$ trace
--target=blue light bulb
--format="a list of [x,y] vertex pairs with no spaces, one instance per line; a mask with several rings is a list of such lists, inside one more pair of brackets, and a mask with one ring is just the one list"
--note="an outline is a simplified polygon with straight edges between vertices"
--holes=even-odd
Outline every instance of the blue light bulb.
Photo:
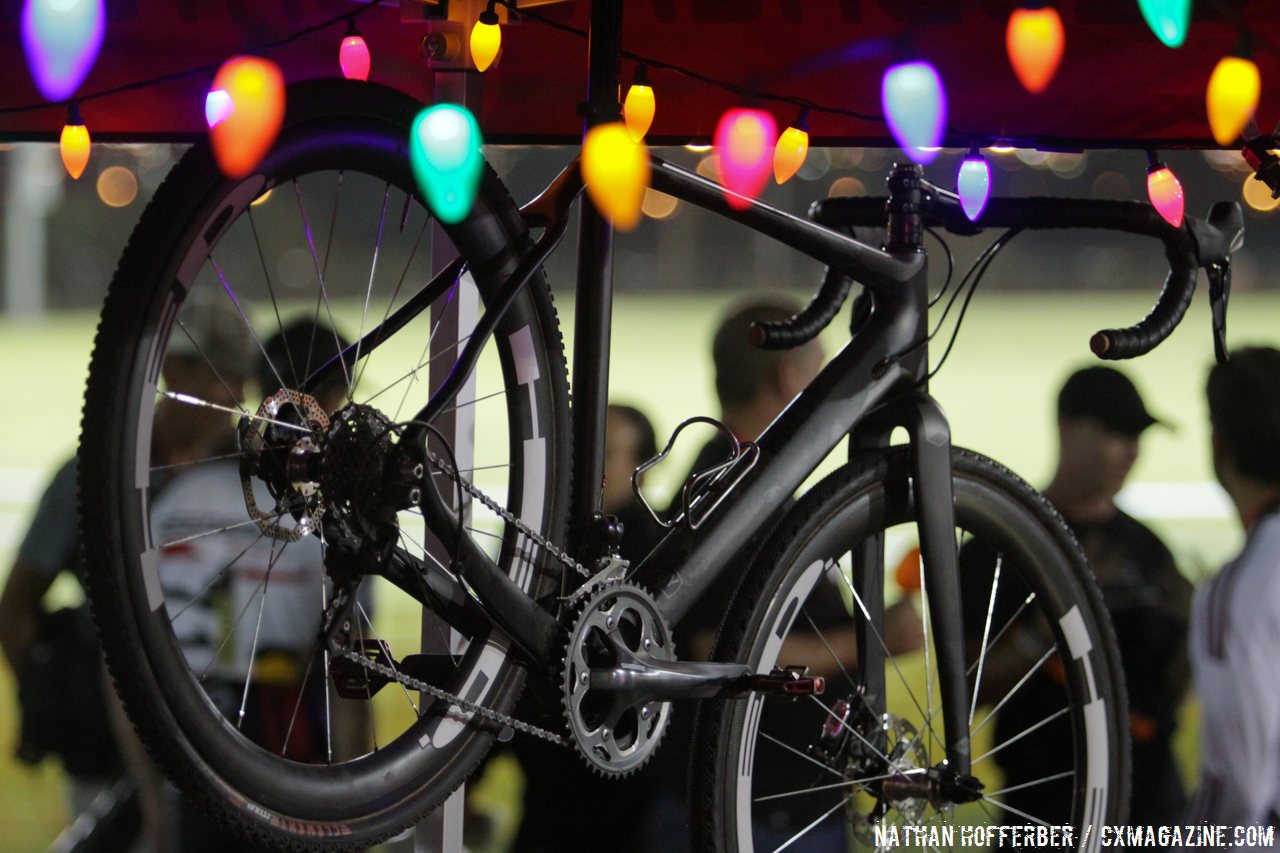
[[928,61],[913,61],[892,66],[886,71],[882,81],[882,102],[883,110],[894,138],[914,162],[924,164],[932,162],[937,154],[936,148],[940,145],[946,123],[946,98],[941,81],[934,67]]
[[976,221],[981,214],[989,197],[990,189],[990,169],[984,158],[975,152],[970,153],[962,162],[957,179],[957,190],[963,211],[970,221]]

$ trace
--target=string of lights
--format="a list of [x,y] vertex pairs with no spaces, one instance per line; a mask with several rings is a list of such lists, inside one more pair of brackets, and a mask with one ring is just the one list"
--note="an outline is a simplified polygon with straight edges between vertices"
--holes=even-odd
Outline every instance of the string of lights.
[[[922,59],[892,63],[883,73],[880,114],[833,105],[794,95],[722,80],[689,67],[623,49],[620,57],[636,63],[636,79],[627,94],[618,133],[597,134],[584,140],[584,161],[592,161],[597,178],[587,184],[594,196],[611,188],[617,199],[595,198],[620,223],[636,221],[648,175],[627,145],[641,149],[658,107],[650,71],[673,74],[726,91],[748,104],[774,104],[796,109],[797,119],[780,134],[773,114],[753,106],[731,108],[719,119],[714,137],[728,204],[742,207],[761,192],[770,172],[779,184],[791,179],[803,165],[809,146],[808,121],[813,112],[886,125],[907,156],[919,163],[931,163],[946,138],[970,140],[970,150],[956,178],[967,215],[977,220],[990,188],[990,173],[978,148],[1003,140],[948,125],[946,92],[935,66]],[[367,79],[370,63],[369,49],[354,22],[383,0],[361,0],[353,9],[251,48],[245,54],[220,63],[206,63],[74,97],[97,56],[105,33],[103,0],[28,0],[23,9],[23,39],[33,76],[46,101],[0,108],[1,115],[64,106],[69,114],[62,135],[62,159],[73,178],[84,172],[91,141],[79,108],[85,103],[198,75],[214,77],[204,105],[215,156],[228,176],[247,175],[274,142],[284,112],[283,72],[264,55],[344,22],[348,28],[340,43],[339,64],[346,78]],[[1215,67],[1206,91],[1206,111],[1214,138],[1225,147],[1249,135],[1261,90],[1260,75],[1249,54],[1256,49],[1275,50],[1269,41],[1253,38],[1237,9],[1225,8],[1221,0],[1207,0],[1241,31],[1241,44]],[[1040,1],[1014,8],[1006,29],[1006,50],[1015,75],[1026,90],[1037,95],[1050,85],[1063,56],[1065,41],[1062,19],[1052,4]],[[585,40],[589,32],[508,0],[489,0],[474,25],[468,42],[474,67],[482,73],[499,59],[502,34],[496,9]],[[1136,0],[1145,20],[1161,42],[1175,49],[1185,41],[1190,24],[1189,0]],[[1176,177],[1151,153],[1148,185],[1154,205],[1176,226],[1181,214],[1170,206],[1182,199]],[[468,125],[467,144],[481,145],[479,129],[468,111],[450,118]],[[416,125],[414,145],[440,144]]]

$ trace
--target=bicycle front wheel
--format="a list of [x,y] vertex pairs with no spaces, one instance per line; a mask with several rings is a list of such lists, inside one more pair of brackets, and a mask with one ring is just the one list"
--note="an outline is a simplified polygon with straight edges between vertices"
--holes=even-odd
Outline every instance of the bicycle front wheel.
[[[110,668],[130,717],[156,759],[189,797],[251,838],[277,846],[361,849],[406,827],[443,800],[479,764],[497,728],[458,704],[373,676],[360,663],[333,657],[321,631],[327,612],[360,657],[404,670],[444,692],[501,713],[511,710],[525,679],[504,636],[442,613],[424,615],[427,573],[448,574],[454,531],[431,536],[412,493],[436,482],[447,499],[459,491],[450,476],[406,453],[399,440],[467,338],[448,319],[483,310],[529,247],[528,230],[488,165],[470,216],[433,241],[432,220],[409,169],[409,126],[420,104],[390,89],[341,80],[292,86],[287,117],[276,145],[253,175],[234,181],[220,175],[205,143],[192,148],[160,188],[129,242],[107,297],[90,367],[79,458],[89,591]],[[452,458],[502,513],[474,501],[462,515],[468,532],[530,597],[558,592],[556,568],[517,524],[554,541],[564,535],[570,458],[566,367],[550,291],[539,273],[505,313],[473,376],[445,413],[459,425]],[[359,339],[358,356],[344,363],[335,353]]]
[[[916,511],[906,448],[859,457],[806,494],[776,531],[734,598],[717,642],[716,658],[746,663],[762,673],[783,665],[804,665],[827,678],[825,694],[791,702],[752,698],[700,709],[695,757],[694,825],[698,849],[755,850],[847,850],[854,846],[923,848],[985,845],[973,828],[1009,823],[1045,832],[1068,826],[1074,832],[1029,839],[1079,847],[1086,827],[1122,819],[1127,802],[1128,756],[1127,706],[1115,641],[1092,576],[1071,533],[1047,502],[1011,473],[979,455],[956,449],[953,463],[969,695],[978,695],[967,716],[973,775],[983,784],[978,799],[961,804],[930,784],[928,772],[946,759],[934,648],[928,630],[928,609],[956,604],[929,600],[914,546]],[[900,603],[885,610],[883,629],[854,630],[869,611],[854,564],[869,547],[893,562],[906,553],[905,574],[917,579],[919,603]],[[861,660],[884,662],[878,677],[858,665]]]

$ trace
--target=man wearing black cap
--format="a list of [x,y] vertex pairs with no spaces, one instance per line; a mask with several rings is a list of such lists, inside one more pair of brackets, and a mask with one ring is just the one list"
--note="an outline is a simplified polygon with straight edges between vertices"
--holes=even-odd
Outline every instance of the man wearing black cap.
[[1059,456],[1056,471],[1044,493],[1072,527],[1096,575],[1120,645],[1130,703],[1133,750],[1130,821],[1139,823],[1176,819],[1185,805],[1185,795],[1170,744],[1177,724],[1177,711],[1190,680],[1185,640],[1192,587],[1177,570],[1170,552],[1153,532],[1116,506],[1115,499],[1137,459],[1140,435],[1151,425],[1162,423],[1148,412],[1135,386],[1125,375],[1110,367],[1096,366],[1077,371],[1068,378],[1058,397]]

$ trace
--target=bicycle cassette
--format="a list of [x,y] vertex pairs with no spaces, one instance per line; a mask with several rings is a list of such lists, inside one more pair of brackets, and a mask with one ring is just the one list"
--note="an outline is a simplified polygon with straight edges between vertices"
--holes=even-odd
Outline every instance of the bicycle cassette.
[[591,768],[604,777],[623,777],[640,768],[653,755],[666,729],[672,710],[671,703],[652,699],[643,678],[651,666],[676,659],[671,632],[652,598],[641,587],[626,581],[614,581],[598,585],[581,598],[573,612],[572,627],[563,662],[563,700],[569,733],[577,750]]

